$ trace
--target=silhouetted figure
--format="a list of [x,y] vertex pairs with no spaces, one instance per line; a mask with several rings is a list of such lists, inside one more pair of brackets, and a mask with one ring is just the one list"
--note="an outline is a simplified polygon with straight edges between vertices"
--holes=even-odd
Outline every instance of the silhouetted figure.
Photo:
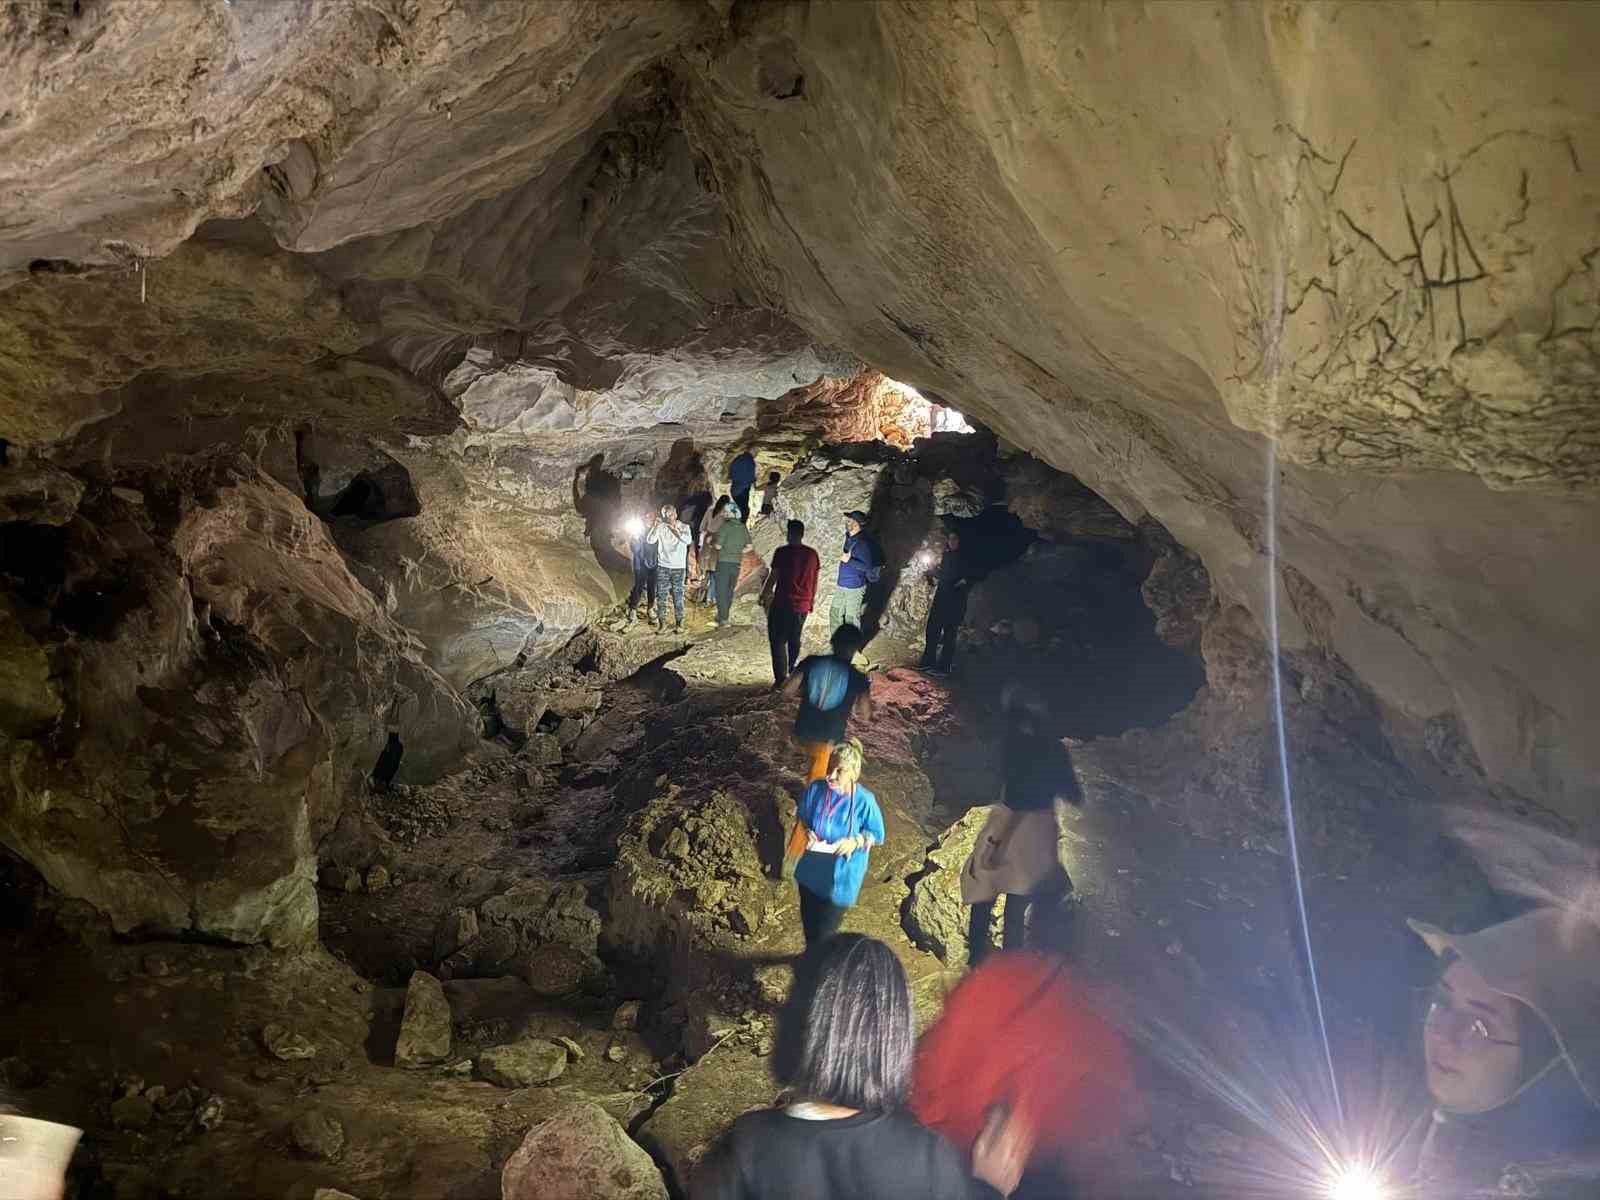
[[374,791],[382,792],[387,790],[392,783],[399,769],[403,755],[403,746],[398,733],[392,730],[388,732],[386,744],[371,773],[370,782]]
[[611,546],[609,540],[621,510],[621,482],[617,475],[604,467],[604,453],[598,453],[576,467],[572,483],[572,498],[575,511],[585,518],[586,534],[596,554],[603,561],[621,558]]
[[748,450],[734,458],[730,464],[728,474],[731,496],[741,513],[750,513],[750,493],[757,477],[757,467],[754,455]]
[[960,535],[954,531],[946,533],[946,547],[937,565],[928,571],[928,577],[936,586],[926,625],[924,649],[920,665],[923,670],[947,673],[951,670],[960,627],[965,619],[970,588],[970,577],[966,558],[962,551]]

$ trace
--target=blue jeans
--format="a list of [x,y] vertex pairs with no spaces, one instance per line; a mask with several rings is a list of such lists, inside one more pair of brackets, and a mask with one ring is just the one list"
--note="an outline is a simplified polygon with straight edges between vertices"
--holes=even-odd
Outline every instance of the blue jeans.
[[677,626],[682,626],[684,615],[684,591],[686,571],[684,567],[672,568],[660,566],[657,569],[657,604],[660,623],[664,626],[666,622],[667,599],[670,593],[673,604]]

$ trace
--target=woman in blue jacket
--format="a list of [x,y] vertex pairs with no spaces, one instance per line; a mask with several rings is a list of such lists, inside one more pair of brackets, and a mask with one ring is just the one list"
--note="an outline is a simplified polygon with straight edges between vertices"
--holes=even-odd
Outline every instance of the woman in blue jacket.
[[846,910],[856,902],[867,870],[870,848],[883,843],[885,836],[883,816],[874,794],[859,782],[863,760],[861,741],[853,739],[834,748],[827,777],[811,782],[798,805],[798,819],[807,832],[807,848],[795,869],[803,928],[808,949],[837,933]]

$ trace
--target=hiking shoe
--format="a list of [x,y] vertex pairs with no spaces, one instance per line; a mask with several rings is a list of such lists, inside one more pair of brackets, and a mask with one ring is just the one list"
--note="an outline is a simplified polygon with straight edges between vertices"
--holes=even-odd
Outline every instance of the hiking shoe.
[[681,634],[684,630],[684,625],[681,621],[674,625],[674,632]]

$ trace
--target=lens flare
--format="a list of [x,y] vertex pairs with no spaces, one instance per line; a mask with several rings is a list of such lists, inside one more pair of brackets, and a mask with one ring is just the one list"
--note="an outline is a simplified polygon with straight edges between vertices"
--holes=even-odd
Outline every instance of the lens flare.
[[934,555],[930,552],[923,552],[918,555],[917,562],[918,566],[924,568],[930,568],[934,562]]
[[627,534],[631,537],[636,537],[644,532],[644,524],[641,518],[637,517],[631,517],[625,523],[624,528]]
[[1327,1186],[1326,1193],[1328,1200],[1385,1200],[1386,1191],[1378,1174],[1369,1168],[1358,1165],[1350,1165],[1335,1170]]

